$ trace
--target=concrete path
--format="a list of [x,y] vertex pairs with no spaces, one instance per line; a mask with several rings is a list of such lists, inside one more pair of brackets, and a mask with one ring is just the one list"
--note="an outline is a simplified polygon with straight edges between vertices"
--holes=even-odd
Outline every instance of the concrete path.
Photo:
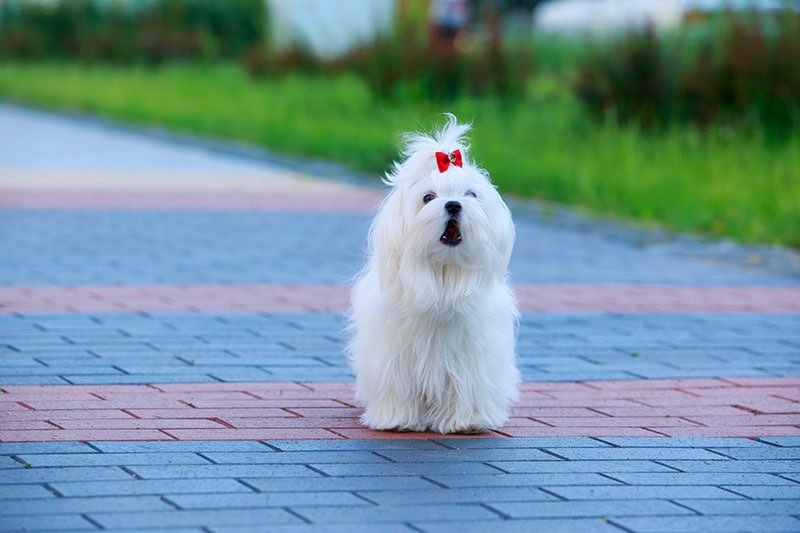
[[800,531],[800,276],[753,261],[727,262],[692,240],[641,239],[641,231],[608,231],[608,225],[562,216],[542,217],[516,202],[517,240],[511,274],[523,313],[518,342],[523,394],[506,428],[475,437],[373,432],[360,426],[345,356],[342,312],[348,305],[348,283],[362,262],[365,233],[380,191],[146,135],[8,106],[0,106],[0,455],[0,530],[174,529],[192,531],[254,530],[483,531]]

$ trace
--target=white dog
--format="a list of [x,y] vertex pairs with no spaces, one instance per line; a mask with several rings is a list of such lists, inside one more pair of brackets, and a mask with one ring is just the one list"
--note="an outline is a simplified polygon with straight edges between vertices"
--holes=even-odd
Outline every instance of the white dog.
[[404,158],[384,180],[391,188],[369,230],[369,261],[360,274],[352,294],[350,359],[356,375],[356,398],[366,406],[361,421],[372,429],[386,430],[473,433],[502,426],[516,397],[519,374],[515,364],[515,337],[518,314],[515,299],[507,281],[507,268],[516,234],[509,210],[489,180],[487,173],[470,162],[463,136],[471,126],[458,124],[451,114],[448,123],[434,138],[420,134],[407,135]]

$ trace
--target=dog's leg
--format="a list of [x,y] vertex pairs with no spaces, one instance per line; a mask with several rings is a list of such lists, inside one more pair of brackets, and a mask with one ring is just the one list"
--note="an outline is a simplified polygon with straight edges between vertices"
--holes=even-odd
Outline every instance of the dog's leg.
[[400,396],[392,387],[380,391],[380,395],[367,401],[367,406],[360,420],[371,429],[380,430],[406,432],[414,432],[423,431],[427,428],[420,416],[418,402],[415,398],[411,398],[406,395]]

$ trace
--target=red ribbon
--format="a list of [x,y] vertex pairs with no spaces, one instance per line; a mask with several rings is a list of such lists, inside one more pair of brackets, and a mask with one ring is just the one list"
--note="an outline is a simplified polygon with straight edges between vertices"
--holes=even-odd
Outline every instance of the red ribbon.
[[460,150],[457,149],[450,153],[440,152],[435,153],[436,160],[440,173],[444,173],[449,168],[450,164],[460,167],[462,167],[462,156]]

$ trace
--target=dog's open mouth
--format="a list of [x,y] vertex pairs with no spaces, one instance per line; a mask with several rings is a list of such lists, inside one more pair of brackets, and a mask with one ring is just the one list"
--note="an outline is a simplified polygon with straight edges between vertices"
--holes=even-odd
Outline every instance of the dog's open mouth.
[[444,232],[440,238],[440,242],[449,246],[456,246],[460,244],[462,240],[462,236],[459,227],[458,221],[455,219],[450,219],[447,223]]

